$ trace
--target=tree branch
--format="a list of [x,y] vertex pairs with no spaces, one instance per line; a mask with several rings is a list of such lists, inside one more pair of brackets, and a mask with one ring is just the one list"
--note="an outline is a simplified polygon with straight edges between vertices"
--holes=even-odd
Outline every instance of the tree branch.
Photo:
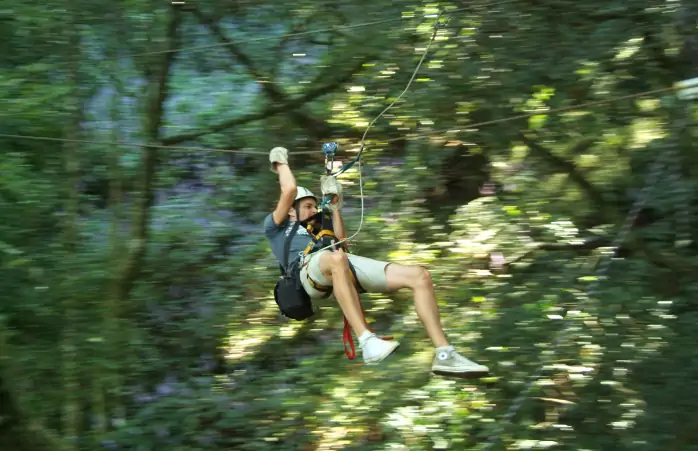
[[593,250],[602,247],[612,245],[612,240],[607,237],[598,236],[591,238],[580,243],[536,243],[536,245],[519,254],[517,254],[503,262],[503,265],[509,265],[520,261],[528,257],[532,254],[538,251],[584,251]]
[[282,57],[282,53],[285,48],[290,40],[291,36],[297,33],[307,30],[307,22],[310,20],[308,19],[301,23],[296,23],[291,26],[287,33],[285,33],[271,51],[271,53],[276,61],[276,64],[271,68],[270,72],[270,76],[276,77],[281,65]]
[[[165,145],[175,145],[183,142],[192,140],[205,135],[222,131],[233,127],[268,118],[279,114],[283,112],[297,108],[318,98],[330,93],[343,84],[350,80],[356,72],[360,71],[364,64],[374,59],[376,56],[367,56],[359,59],[357,63],[349,70],[330,82],[307,91],[304,95],[294,98],[288,99],[285,103],[272,105],[260,112],[236,118],[230,119],[201,130],[185,133],[160,140]],[[316,87],[318,83],[310,83]]]
[[[134,227],[131,242],[131,249],[119,273],[118,294],[121,303],[127,298],[139,274],[146,251],[149,234],[150,209],[154,200],[153,185],[157,168],[158,150],[153,147],[148,147],[143,150],[141,161],[141,193],[134,212]],[[150,93],[148,108],[148,119],[146,127],[146,131],[149,142],[154,143],[158,141],[164,113],[164,104],[169,94],[168,84],[170,69],[175,57],[179,45],[178,32],[181,21],[181,13],[179,7],[172,7],[167,32],[167,51],[164,55],[158,76]]]
[[[568,174],[570,178],[580,187],[595,206],[600,210],[606,210],[606,202],[602,194],[587,180],[579,169],[575,164],[556,155],[543,146],[537,143],[523,133],[518,135],[530,149],[557,169]],[[593,143],[594,139],[585,139],[576,145],[572,152],[575,154],[579,153],[589,148]]]
[[[633,254],[638,253],[644,256],[648,262],[656,266],[672,270],[676,274],[694,277],[698,272],[698,266],[691,261],[675,254],[668,255],[657,249],[652,247],[644,240],[636,234],[631,234],[621,248],[618,248],[616,254],[621,254],[629,252]],[[579,243],[538,243],[530,248],[519,254],[515,255],[496,266],[504,267],[520,261],[539,251],[588,251],[603,247],[611,246],[613,242],[613,237],[603,236],[596,236]]]
[[648,260],[648,261],[657,266],[664,268],[669,269],[675,273],[685,276],[694,277],[698,272],[698,266],[692,260],[682,257],[676,253],[667,254],[651,246],[647,241],[640,238],[633,238],[629,245],[642,252]]
[[264,91],[272,100],[276,101],[285,99],[286,95],[272,83],[264,83],[271,80],[270,74],[265,73],[263,69],[257,67],[250,57],[246,54],[228,38],[218,24],[212,19],[208,17],[197,8],[192,8],[191,11],[196,17],[200,23],[210,29],[217,39],[226,45],[223,47],[227,50],[245,66],[252,77],[259,83]]
[[[226,44],[225,47],[234,57],[244,65],[249,73],[259,84],[262,90],[271,102],[288,103],[290,96],[280,88],[273,78],[272,74],[257,66],[253,60],[239,47],[228,38],[220,27],[215,21],[208,17],[197,8],[193,8],[192,12],[196,16],[200,23],[209,28],[219,41]],[[309,131],[316,139],[320,139],[324,137],[332,135],[332,130],[323,122],[301,110],[289,112],[291,119],[299,126]]]

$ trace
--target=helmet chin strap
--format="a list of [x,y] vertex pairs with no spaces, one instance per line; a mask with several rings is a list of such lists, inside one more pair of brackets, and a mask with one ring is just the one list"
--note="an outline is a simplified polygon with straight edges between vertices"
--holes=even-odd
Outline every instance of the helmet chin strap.
[[[320,231],[322,224],[322,212],[318,211],[316,214],[309,217],[304,220],[300,220],[300,225],[307,229],[311,221],[314,221],[312,225],[313,233],[317,233]],[[298,215],[297,218],[298,221]]]

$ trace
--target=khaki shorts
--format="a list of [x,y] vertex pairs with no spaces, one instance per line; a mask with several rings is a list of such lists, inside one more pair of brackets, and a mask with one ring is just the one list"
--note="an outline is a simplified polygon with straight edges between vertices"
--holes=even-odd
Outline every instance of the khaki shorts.
[[[386,274],[386,267],[391,263],[372,259],[352,254],[347,254],[349,260],[353,266],[360,284],[367,292],[374,293],[384,293],[388,292],[388,288]],[[329,286],[332,284],[325,277],[320,268],[320,255],[326,252],[332,252],[329,250],[323,250],[309,255],[304,258],[302,267],[300,274],[302,285],[305,290],[312,299],[324,298],[327,294],[313,288],[308,279],[308,274],[312,280],[321,285]],[[328,297],[333,298],[334,292]]]

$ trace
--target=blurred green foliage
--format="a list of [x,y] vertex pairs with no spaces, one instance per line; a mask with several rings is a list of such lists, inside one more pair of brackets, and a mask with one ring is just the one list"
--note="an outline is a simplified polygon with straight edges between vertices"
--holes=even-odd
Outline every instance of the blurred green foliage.
[[[280,318],[271,293],[279,272],[261,232],[261,220],[274,206],[279,188],[264,152],[279,144],[288,147],[299,183],[318,191],[322,141],[341,141],[346,160],[369,122],[403,90],[431,34],[433,19],[422,16],[463,7],[461,3],[271,2],[188,2],[177,8],[162,2],[49,1],[38,4],[7,0],[0,9],[0,217],[0,351],[0,450],[384,450],[481,449],[490,434],[499,433],[498,449],[623,450],[697,450],[698,401],[689,391],[698,374],[694,333],[697,316],[696,199],[698,174],[693,107],[665,93],[638,98],[609,99],[663,88],[695,74],[698,11],[689,4],[640,0],[606,2],[528,1],[477,2],[449,17],[408,94],[371,129],[362,168],[365,209],[361,231],[351,250],[369,257],[426,265],[434,276],[445,331],[459,351],[492,369],[492,376],[476,382],[442,379],[428,373],[433,351],[407,293],[363,296],[370,324],[378,332],[403,340],[397,353],[376,369],[345,358],[341,341],[342,315],[336,305],[322,302],[318,316],[303,324]],[[661,165],[645,203],[593,297],[586,293],[658,157]],[[352,235],[361,219],[357,171],[343,176],[346,198],[345,220]],[[563,330],[565,335],[511,423],[502,419]],[[14,135],[75,140],[66,142],[24,139]],[[523,114],[531,117],[471,126]],[[142,147],[135,142],[181,148]]]

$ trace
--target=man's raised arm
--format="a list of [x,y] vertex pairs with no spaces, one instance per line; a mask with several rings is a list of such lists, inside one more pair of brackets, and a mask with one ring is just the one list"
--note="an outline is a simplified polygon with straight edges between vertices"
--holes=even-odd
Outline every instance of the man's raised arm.
[[271,165],[271,170],[279,175],[279,180],[281,192],[279,200],[275,209],[272,215],[273,220],[277,225],[281,225],[285,221],[294,202],[297,190],[296,180],[288,164],[288,150],[282,147],[275,147],[270,152],[269,157]]
[[333,224],[335,236],[340,240],[344,240],[346,237],[346,232],[341,214],[341,209],[343,202],[343,194],[341,185],[334,176],[323,176],[321,179],[321,189],[323,196],[332,195],[332,199],[329,205],[329,209],[333,212]]

